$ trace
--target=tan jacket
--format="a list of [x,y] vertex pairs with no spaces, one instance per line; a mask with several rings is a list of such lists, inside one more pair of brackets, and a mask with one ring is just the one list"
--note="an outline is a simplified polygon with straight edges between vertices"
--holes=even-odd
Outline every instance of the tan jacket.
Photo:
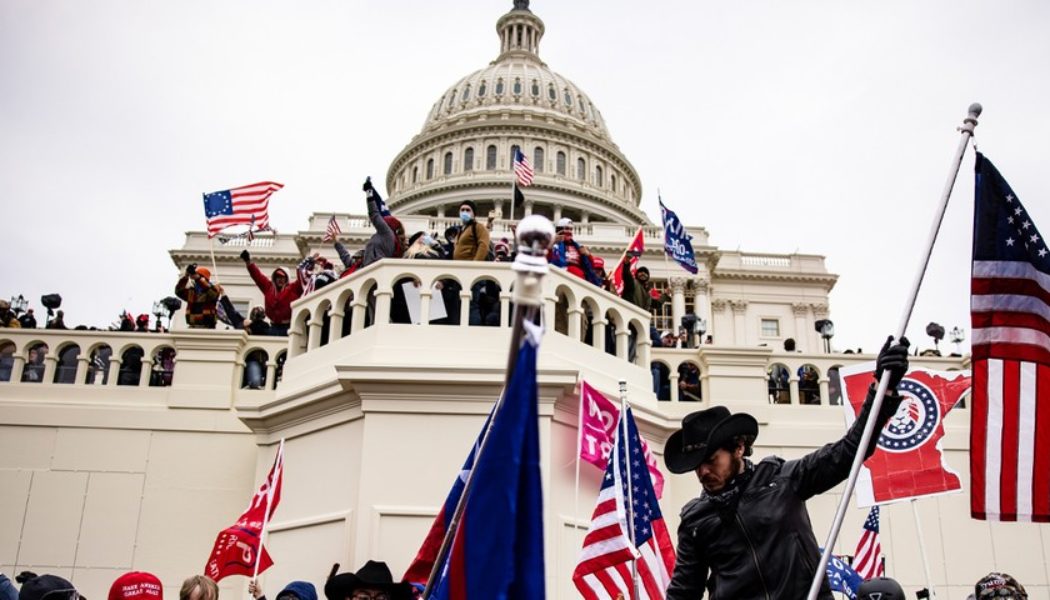
[[484,224],[475,221],[465,226],[457,238],[453,254],[453,260],[485,261],[489,252],[490,234]]

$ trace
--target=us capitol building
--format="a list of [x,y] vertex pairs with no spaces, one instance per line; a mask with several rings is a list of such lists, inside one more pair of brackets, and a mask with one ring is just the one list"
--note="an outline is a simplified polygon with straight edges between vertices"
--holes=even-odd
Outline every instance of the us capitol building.
[[[383,260],[295,302],[289,338],[258,337],[231,330],[188,330],[177,313],[167,334],[2,329],[0,351],[14,360],[0,393],[0,573],[51,572],[71,579],[88,598],[102,598],[117,575],[132,569],[154,572],[173,599],[183,578],[201,572],[218,531],[234,523],[270,467],[278,441],[286,438],[285,486],[267,544],[276,564],[262,578],[270,598],[292,579],[308,579],[320,587],[334,561],[353,571],[370,558],[388,561],[396,575],[404,571],[426,533],[502,385],[509,339],[510,287],[515,278],[507,263]],[[570,579],[594,505],[601,472],[584,463],[577,500],[574,483],[579,381],[585,380],[613,398],[623,378],[643,435],[658,455],[683,416],[712,402],[751,413],[762,423],[755,454],[796,458],[842,435],[844,423],[836,369],[875,358],[827,352],[814,324],[831,315],[828,296],[838,277],[826,271],[823,256],[760,254],[716,248],[703,227],[689,227],[700,269],[694,277],[662,256],[662,228],[641,212],[642,179],[614,141],[595,101],[540,59],[545,23],[521,0],[497,20],[498,54],[487,66],[456,80],[430,107],[421,130],[391,162],[385,183],[390,207],[408,231],[442,232],[456,221],[458,205],[468,198],[494,217],[493,240],[512,237],[510,225],[529,213],[574,220],[577,239],[613,266],[640,226],[647,242],[642,261],[671,299],[650,314],[555,267],[544,279],[546,333],[538,360],[548,597],[578,598]],[[993,569],[1008,571],[1027,587],[1033,598],[1050,598],[1050,532],[1044,524],[992,524],[971,520],[965,491],[918,502],[934,584],[940,598],[966,598],[976,580]],[[911,592],[925,585],[912,509],[907,504],[884,507],[882,535],[887,571]],[[266,274],[279,265],[290,271],[302,257],[317,250],[338,262],[331,244],[321,242],[331,213],[313,213],[305,230],[251,241],[252,257]],[[433,284],[453,280],[463,289],[459,325],[390,323],[392,289],[408,279],[418,282],[422,315],[441,299]],[[241,310],[263,302],[238,256],[247,242],[237,238],[217,247],[218,279]],[[471,284],[491,279],[502,289],[500,326],[467,325]],[[675,329],[685,315],[696,315],[712,340],[692,349],[651,347],[648,328]],[[948,416],[942,449],[968,486],[968,410],[959,407]],[[695,477],[667,475],[662,508],[673,533],[680,507],[700,491]],[[512,152],[520,147],[537,171],[523,203],[511,204]],[[170,252],[175,268],[210,261],[206,233],[188,232],[183,246]],[[818,540],[825,539],[842,486],[808,502]],[[365,215],[336,214],[346,246],[359,249],[373,232]],[[853,554],[867,510],[850,508],[836,554]],[[699,367],[700,394],[679,394],[679,365]],[[250,359],[266,365],[263,389],[248,387],[244,366]],[[966,359],[918,358],[912,363],[938,369],[966,368]],[[246,578],[232,577],[219,582],[224,598],[244,597]],[[47,351],[40,382],[26,376],[31,356]],[[769,373],[784,370],[789,384],[771,393]],[[816,373],[817,384],[800,385],[800,373]],[[782,351],[788,337],[797,340],[797,352]],[[662,400],[654,392],[654,377],[666,391]]]

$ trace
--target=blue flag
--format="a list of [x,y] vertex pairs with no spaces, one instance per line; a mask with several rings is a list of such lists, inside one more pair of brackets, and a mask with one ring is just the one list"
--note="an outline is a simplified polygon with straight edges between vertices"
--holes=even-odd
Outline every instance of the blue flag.
[[367,190],[366,194],[374,200],[377,208],[381,216],[385,217],[387,216],[391,216],[391,212],[383,199],[375,188]]
[[693,248],[691,242],[692,237],[687,233],[685,228],[675,213],[666,207],[661,200],[659,201],[665,237],[664,249],[666,254],[672,258],[685,269],[693,274],[697,274],[698,269]]
[[474,463],[471,487],[466,496],[464,512],[449,553],[429,600],[542,600],[545,596],[545,585],[541,478],[539,456],[538,399],[536,368],[539,328],[526,321],[526,335],[516,358],[514,372],[506,388],[501,408],[494,416],[482,450]]
[[855,600],[857,597],[857,589],[863,583],[864,579],[840,557],[833,555],[829,559],[826,569],[827,580],[832,591],[840,592],[844,594],[849,598]]

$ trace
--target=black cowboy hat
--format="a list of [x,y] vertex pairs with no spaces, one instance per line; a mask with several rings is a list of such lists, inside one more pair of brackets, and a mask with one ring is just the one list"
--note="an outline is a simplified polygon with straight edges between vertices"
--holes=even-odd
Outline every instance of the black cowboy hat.
[[757,437],[759,427],[756,419],[747,413],[731,414],[729,410],[722,406],[716,406],[708,409],[691,413],[682,419],[682,428],[671,435],[665,446],[665,464],[672,473],[680,474],[689,472],[694,470],[727,442],[740,435]]
[[329,600],[346,600],[356,591],[363,589],[370,589],[388,593],[391,600],[413,600],[413,587],[407,582],[394,582],[391,572],[385,562],[369,560],[364,566],[355,573],[342,573],[329,578],[326,583],[324,589],[325,596]]

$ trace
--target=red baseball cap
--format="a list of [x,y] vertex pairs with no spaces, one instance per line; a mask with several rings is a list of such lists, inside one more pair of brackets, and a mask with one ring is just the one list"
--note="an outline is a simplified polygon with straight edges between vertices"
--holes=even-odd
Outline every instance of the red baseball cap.
[[117,578],[113,583],[109,591],[108,600],[163,600],[163,589],[160,581],[154,574],[136,571],[127,573]]

